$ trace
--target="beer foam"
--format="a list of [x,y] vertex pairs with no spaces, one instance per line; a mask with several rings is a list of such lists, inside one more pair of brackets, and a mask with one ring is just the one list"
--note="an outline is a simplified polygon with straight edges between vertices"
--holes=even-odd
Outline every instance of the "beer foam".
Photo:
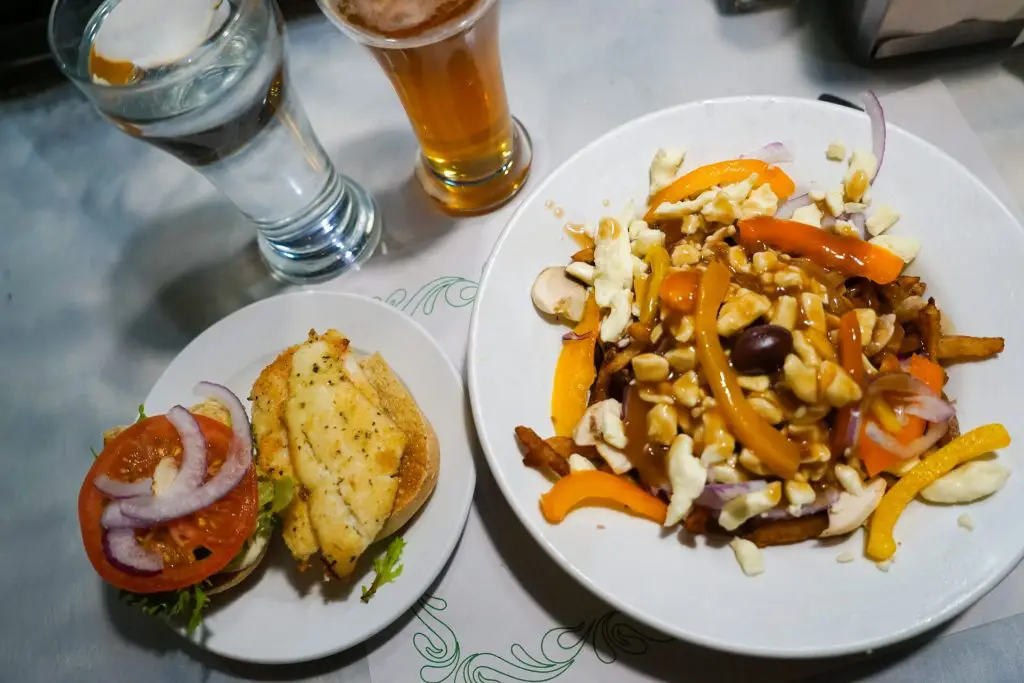
[[372,30],[387,34],[410,31],[419,27],[438,23],[478,0],[338,0],[337,4],[338,10],[342,15],[354,22]]
[[228,0],[121,0],[104,16],[92,48],[96,55],[109,62],[128,63],[145,68],[168,64],[184,58],[216,32],[228,18],[230,11]]

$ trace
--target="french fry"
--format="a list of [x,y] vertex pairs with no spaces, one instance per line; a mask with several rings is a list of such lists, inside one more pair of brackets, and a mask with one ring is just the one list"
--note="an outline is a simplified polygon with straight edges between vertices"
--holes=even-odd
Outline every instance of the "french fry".
[[1002,337],[975,337],[959,335],[949,335],[939,337],[936,347],[936,360],[943,364],[947,364],[983,360],[991,357],[1003,351],[1005,343]]
[[798,518],[775,520],[761,524],[751,531],[742,536],[762,548],[772,546],[794,544],[818,537],[829,526],[828,517],[824,514],[815,514]]
[[584,248],[574,253],[571,258],[573,262],[584,262],[594,264],[594,248]]
[[589,404],[593,404],[608,398],[609,386],[613,375],[629,366],[633,358],[640,354],[648,346],[648,341],[633,340],[630,345],[623,349],[613,350],[606,350],[602,364],[598,371],[591,393]]
[[569,474],[569,466],[567,460],[563,457],[533,430],[524,426],[519,426],[515,428],[516,437],[524,447],[523,461],[526,466],[541,470],[548,469],[560,476],[565,476]]
[[917,326],[921,336],[924,352],[929,359],[939,362],[938,351],[939,341],[942,335],[941,328],[941,316],[933,298],[929,298],[927,305],[918,313]]

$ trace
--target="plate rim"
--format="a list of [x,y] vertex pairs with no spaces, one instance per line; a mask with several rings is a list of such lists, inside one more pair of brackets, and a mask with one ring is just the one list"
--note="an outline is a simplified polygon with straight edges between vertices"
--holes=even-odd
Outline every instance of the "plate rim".
[[[407,614],[444,573],[454,556],[464,532],[473,503],[477,477],[475,459],[472,452],[473,436],[467,429],[466,441],[470,451],[467,455],[469,466],[465,474],[467,483],[457,506],[456,524],[450,526],[454,533],[446,534],[443,543],[434,544],[443,548],[445,559],[424,583],[423,591],[412,591],[410,600],[403,600],[395,613],[361,635],[341,641],[339,645],[314,655],[294,657],[275,657],[245,656],[211,647],[199,637],[187,637],[183,629],[168,623],[169,628],[190,644],[212,654],[235,661],[266,665],[288,665],[316,661],[347,651],[375,637]],[[219,334],[218,328],[226,327],[232,318],[250,309],[281,305],[283,300],[294,298],[324,298],[347,301],[354,300],[374,308],[419,331],[436,353],[444,359],[447,368],[463,395],[464,399],[461,412],[465,413],[468,394],[466,385],[453,361],[430,332],[419,322],[379,300],[357,293],[303,288],[293,289],[251,302],[221,318],[203,330],[175,355],[151,387],[145,398],[144,405],[148,411],[150,399],[155,389],[169,377],[178,358],[205,336]]]
[[[680,640],[722,652],[776,659],[814,659],[864,653],[908,640],[948,622],[961,614],[993,589],[1014,570],[1024,557],[1024,545],[1018,548],[1011,562],[928,618],[904,630],[835,646],[808,649],[794,648],[768,648],[709,638],[650,617],[596,584],[561,553],[552,542],[542,536],[515,497],[484,432],[478,407],[480,388],[475,361],[477,357],[480,303],[491,282],[490,276],[497,257],[515,226],[520,223],[527,210],[560,173],[582,156],[611,139],[632,129],[642,127],[657,118],[671,116],[681,111],[709,106],[743,104],[748,106],[770,104],[802,106],[834,112],[843,111],[843,115],[865,115],[861,111],[822,101],[792,96],[766,95],[736,95],[690,101],[652,111],[617,125],[587,143],[553,169],[518,205],[499,234],[483,267],[470,323],[467,347],[467,381],[471,408],[478,439],[488,466],[506,500],[523,526],[537,544],[573,579],[597,597],[639,622]],[[1010,208],[966,166],[943,149],[897,124],[886,121],[887,129],[896,130],[929,148],[965,173],[1009,219],[1018,231],[1024,232],[1024,227]]]

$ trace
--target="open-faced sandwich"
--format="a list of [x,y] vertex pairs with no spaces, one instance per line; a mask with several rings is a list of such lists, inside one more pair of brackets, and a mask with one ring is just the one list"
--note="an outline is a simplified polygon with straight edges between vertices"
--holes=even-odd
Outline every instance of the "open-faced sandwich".
[[[358,356],[340,333],[332,329],[321,336],[312,330],[307,341],[283,351],[260,375],[252,389],[252,425],[241,401],[225,387],[202,381],[196,391],[207,399],[191,408],[176,405],[164,415],[145,416],[141,408],[136,424],[109,430],[79,493],[79,514],[85,550],[98,574],[148,613],[186,620],[190,634],[199,624],[210,596],[239,584],[261,563],[276,526],[301,570],[320,558],[327,577],[350,578],[370,544],[395,535],[427,501],[437,482],[441,453],[436,435],[409,392],[380,355]],[[404,541],[397,536],[374,566],[376,577],[363,591],[363,601],[401,573],[399,558]]]
[[104,446],[89,471],[79,493],[79,517],[84,545],[92,565],[103,579],[121,590],[126,599],[157,615],[187,617],[190,632],[198,625],[209,596],[237,585],[256,568],[264,556],[274,525],[275,514],[287,505],[292,494],[290,482],[259,477],[256,472],[249,423],[242,402],[223,386],[202,382],[196,389],[208,399],[189,409],[177,405],[165,414],[146,417],[140,408],[139,420],[131,426],[109,430],[104,436]]

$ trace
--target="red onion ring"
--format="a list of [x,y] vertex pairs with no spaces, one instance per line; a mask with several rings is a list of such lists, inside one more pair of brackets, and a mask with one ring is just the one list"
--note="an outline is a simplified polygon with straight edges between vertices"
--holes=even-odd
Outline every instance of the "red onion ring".
[[125,516],[121,510],[120,502],[112,502],[105,507],[101,517],[101,524],[104,529],[126,529],[143,528],[150,525],[141,522],[133,518]]
[[866,218],[864,213],[848,214],[848,219],[858,230],[862,238],[865,234],[866,226]]
[[216,474],[198,488],[172,496],[127,499],[119,503],[122,514],[146,524],[159,523],[186,516],[211,505],[235,488],[248,471],[252,464],[252,440],[249,419],[241,402],[227,387],[207,382],[201,382],[196,389],[200,395],[219,401],[227,407],[231,415],[234,438],[222,466]]
[[869,422],[865,430],[865,435],[884,449],[901,459],[908,460],[918,457],[930,449],[945,435],[949,428],[949,422],[930,423],[926,433],[907,444],[901,443],[892,435],[884,431],[880,426],[873,422]]
[[[864,399],[873,398],[884,392],[893,392],[912,395],[913,397],[922,396],[928,396],[941,399],[932,389],[919,380],[904,372],[885,372],[877,374],[870,379],[864,393]],[[865,403],[862,402],[862,410]]]
[[195,417],[184,406],[176,405],[167,412],[166,417],[176,429],[182,442],[183,452],[177,475],[161,496],[173,497],[197,488],[202,484],[206,476],[208,456],[206,440]]
[[843,453],[848,448],[855,448],[858,442],[861,424],[861,411],[859,406],[852,408],[846,431],[842,436],[842,440],[836,444],[839,453]]
[[875,173],[869,180],[873,183],[881,169],[886,145],[886,122],[883,109],[879,100],[873,91],[868,90],[861,95],[865,107],[865,111],[870,118],[872,138],[872,151],[877,161]]
[[749,155],[741,155],[740,158],[744,158],[757,159],[769,164],[788,163],[793,161],[794,157],[786,147],[780,142],[776,141],[767,144]]
[[778,207],[775,215],[779,218],[789,219],[797,209],[810,205],[813,202],[807,192],[793,196]]
[[571,331],[566,333],[562,337],[563,341],[576,341],[593,338],[595,336],[595,332],[588,332],[582,335],[579,335]]
[[157,553],[149,551],[138,544],[133,528],[112,529],[105,532],[103,536],[103,551],[108,561],[115,566],[124,571],[135,574],[143,575],[159,573],[163,568],[163,558]]
[[149,477],[130,482],[121,481],[113,479],[105,474],[100,474],[94,479],[94,487],[107,497],[115,500],[148,495],[152,494],[152,478]]
[[917,395],[904,403],[904,413],[917,416],[930,422],[945,422],[950,420],[956,413],[955,407],[949,402],[939,397],[926,395]]
[[764,489],[767,484],[762,479],[738,483],[709,484],[705,486],[701,493],[694,501],[695,505],[714,511],[721,510],[726,503],[740,496]]
[[817,494],[814,502],[807,505],[802,506],[797,510],[797,514],[793,514],[789,511],[789,507],[781,505],[765,512],[758,516],[760,519],[771,520],[776,520],[796,518],[817,514],[826,510],[839,498],[839,492],[831,488]]

